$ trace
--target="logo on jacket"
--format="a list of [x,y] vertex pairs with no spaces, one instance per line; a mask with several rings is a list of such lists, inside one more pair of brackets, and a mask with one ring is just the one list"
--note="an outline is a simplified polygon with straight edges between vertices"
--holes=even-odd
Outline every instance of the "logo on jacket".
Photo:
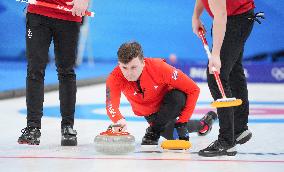
[[159,86],[154,86],[155,89],[159,88],[157,87]]
[[176,70],[174,70],[172,77],[174,80],[177,80],[178,76],[178,71]]
[[59,10],[70,11],[72,11],[70,9],[64,6],[57,5],[57,7]]
[[116,113],[114,109],[113,109],[111,104],[108,108],[109,113],[113,115],[111,116],[114,117]]

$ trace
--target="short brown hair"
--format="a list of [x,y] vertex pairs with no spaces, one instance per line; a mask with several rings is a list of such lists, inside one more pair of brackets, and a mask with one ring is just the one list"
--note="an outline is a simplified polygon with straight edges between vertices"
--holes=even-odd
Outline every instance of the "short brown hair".
[[122,44],[119,49],[117,53],[118,57],[118,61],[124,64],[126,64],[130,62],[133,59],[137,57],[141,60],[143,60],[144,57],[142,48],[140,44],[138,42],[134,41],[132,42],[127,42]]

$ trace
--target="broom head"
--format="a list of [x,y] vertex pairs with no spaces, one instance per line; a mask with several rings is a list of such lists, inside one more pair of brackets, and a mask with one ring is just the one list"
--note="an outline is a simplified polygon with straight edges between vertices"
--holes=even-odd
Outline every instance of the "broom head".
[[186,150],[190,148],[191,148],[192,144],[191,146],[191,142],[183,140],[166,140],[161,143],[161,147],[164,149],[175,150]]
[[211,106],[216,108],[229,107],[238,106],[242,104],[242,100],[241,99],[231,98],[221,98],[223,99],[218,99],[215,101],[211,103]]

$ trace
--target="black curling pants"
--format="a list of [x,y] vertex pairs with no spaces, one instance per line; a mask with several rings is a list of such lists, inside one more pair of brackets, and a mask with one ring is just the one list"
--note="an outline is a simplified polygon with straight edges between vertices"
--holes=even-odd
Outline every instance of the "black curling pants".
[[[253,18],[254,14],[253,10],[252,10],[242,14],[235,16],[228,17],[225,36],[224,39],[220,54],[221,61],[221,65],[220,77],[225,93],[227,97],[234,97],[243,101],[242,105],[236,107],[218,108],[217,110],[219,121],[219,125],[220,127],[218,139],[225,145],[230,145],[234,144],[235,139],[235,135],[240,133],[247,129],[249,110],[248,92],[246,79],[242,62],[245,43],[251,32],[253,27],[253,20],[248,20],[249,17]],[[214,100],[218,99],[222,97],[215,80],[213,74],[209,74],[207,68],[207,75],[208,85],[212,96]]]
[[76,97],[76,77],[74,69],[76,59],[79,30],[80,28],[80,23],[55,19],[35,14],[27,13],[26,20],[26,46],[27,52],[26,52],[28,64],[27,66],[26,89],[27,120],[28,126],[41,128],[41,120],[43,113],[44,91],[44,79],[46,66],[49,60],[48,55],[49,47],[53,38],[54,44],[56,65],[57,69],[59,84],[60,111],[62,117],[61,126],[69,125],[73,126],[74,122],[74,118]]
[[[173,133],[176,121],[176,118],[179,116],[185,105],[187,97],[186,94],[179,90],[175,89],[169,91],[164,97],[163,101],[158,112],[145,117],[148,123],[152,125],[153,129],[161,132],[161,136],[165,137],[164,138],[172,140],[173,138]],[[188,124],[187,124],[189,133],[190,132],[197,132],[203,128],[202,122],[201,124],[199,120],[190,120]]]

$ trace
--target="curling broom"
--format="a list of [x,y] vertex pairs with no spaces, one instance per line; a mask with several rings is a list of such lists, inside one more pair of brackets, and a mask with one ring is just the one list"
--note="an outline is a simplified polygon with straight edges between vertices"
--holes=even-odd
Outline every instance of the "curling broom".
[[[229,107],[238,106],[242,104],[242,100],[241,99],[237,99],[233,97],[234,98],[227,98],[224,91],[219,75],[216,69],[216,68],[213,67],[212,70],[220,92],[221,92],[222,98],[220,99],[218,99],[211,103],[211,107],[212,106],[216,108]],[[204,48],[209,60],[211,57],[211,53],[209,49],[209,47],[207,41],[205,37],[204,31],[201,29],[199,29],[198,34],[199,32],[199,37],[201,38]]]
[[[45,2],[38,1],[34,0],[17,0],[15,1],[23,2],[35,5],[46,7],[50,8],[55,9],[66,11],[71,12],[71,8],[66,6],[58,5]],[[95,13],[93,12],[86,11],[85,14],[85,16],[94,17]]]

